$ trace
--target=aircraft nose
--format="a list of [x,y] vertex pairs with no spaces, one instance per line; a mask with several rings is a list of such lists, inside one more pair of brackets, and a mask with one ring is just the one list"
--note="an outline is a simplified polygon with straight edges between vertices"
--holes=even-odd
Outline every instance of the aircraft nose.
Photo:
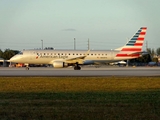
[[11,57],[9,61],[12,62],[20,62],[18,61],[22,58],[20,56],[16,55],[12,57],[12,59]]

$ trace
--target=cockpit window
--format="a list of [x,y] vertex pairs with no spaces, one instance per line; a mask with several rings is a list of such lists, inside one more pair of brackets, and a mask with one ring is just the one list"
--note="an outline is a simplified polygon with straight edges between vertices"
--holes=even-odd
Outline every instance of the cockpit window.
[[23,55],[23,52],[22,51],[17,54],[22,55]]

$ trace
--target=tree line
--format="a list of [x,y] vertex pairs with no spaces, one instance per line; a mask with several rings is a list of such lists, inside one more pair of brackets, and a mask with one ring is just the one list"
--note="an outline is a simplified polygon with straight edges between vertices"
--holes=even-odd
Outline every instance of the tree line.
[[157,48],[156,50],[149,48],[147,48],[147,52],[153,57],[156,56],[160,56],[160,48]]
[[7,49],[3,51],[0,49],[0,58],[3,58],[4,60],[8,60],[12,57],[20,52],[21,51],[15,50],[13,50]]

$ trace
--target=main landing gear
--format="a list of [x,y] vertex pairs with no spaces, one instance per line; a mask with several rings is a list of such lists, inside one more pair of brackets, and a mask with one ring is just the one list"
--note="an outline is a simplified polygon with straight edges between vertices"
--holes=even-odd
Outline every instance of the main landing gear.
[[77,62],[74,67],[74,70],[81,70],[81,68],[78,64]]

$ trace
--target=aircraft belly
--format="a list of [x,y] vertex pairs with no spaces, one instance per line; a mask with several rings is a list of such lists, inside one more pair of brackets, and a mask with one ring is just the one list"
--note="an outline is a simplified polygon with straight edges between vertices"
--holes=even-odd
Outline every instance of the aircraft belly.
[[90,60],[85,60],[84,65],[91,64],[98,64],[96,63],[100,64],[103,64],[108,63],[114,61],[110,59],[92,59]]
[[50,61],[54,59],[44,59],[36,58],[34,59],[28,59],[24,60],[25,63],[34,64],[49,64]]
[[97,63],[108,63],[113,61],[110,60],[95,60],[92,62]]
[[83,64],[85,65],[94,64],[94,61],[90,60],[85,60]]

